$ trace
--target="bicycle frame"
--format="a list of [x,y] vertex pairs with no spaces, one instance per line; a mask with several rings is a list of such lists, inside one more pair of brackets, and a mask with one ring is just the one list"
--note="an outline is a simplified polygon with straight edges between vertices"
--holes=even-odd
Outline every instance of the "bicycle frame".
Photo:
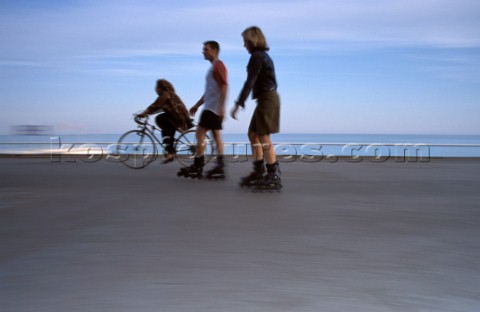
[[[125,160],[122,162],[129,167],[137,169],[144,167],[156,159],[159,151],[158,146],[164,149],[163,136],[161,140],[155,135],[156,130],[161,131],[161,130],[148,122],[148,116],[139,119],[138,115],[134,115],[134,120],[138,125],[137,129],[128,131],[121,136],[117,145],[117,151],[121,154],[125,155]],[[178,137],[173,137],[176,154],[176,158],[182,165],[186,166],[192,163],[196,152],[197,143],[196,142],[196,133],[194,129],[185,131],[177,130],[180,134]],[[208,162],[213,156],[214,147],[211,139],[207,136],[206,140],[209,150],[205,152],[205,161]],[[139,139],[128,142],[126,147],[122,142],[125,137],[135,132],[139,137]],[[133,152],[133,154],[123,153],[128,150]]]
[[145,121],[142,121],[137,114],[134,118],[135,121],[138,125],[138,127],[142,133],[146,133],[150,135],[156,142],[158,144],[163,148],[164,148],[163,140],[159,140],[155,134],[155,130],[161,131],[153,125],[148,123],[148,121],[149,117],[147,116],[145,117]]

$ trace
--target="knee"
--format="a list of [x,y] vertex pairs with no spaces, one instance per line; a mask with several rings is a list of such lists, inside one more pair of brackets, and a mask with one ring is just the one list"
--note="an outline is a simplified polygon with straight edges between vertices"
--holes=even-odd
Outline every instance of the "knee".
[[258,138],[263,150],[265,151],[270,150],[272,146],[272,141],[271,143],[270,136],[268,135],[264,136],[259,136]]
[[258,138],[257,134],[251,131],[249,131],[248,134],[249,141],[253,144],[254,143],[258,143]]
[[206,135],[206,131],[202,128],[198,127],[200,128],[197,128],[196,137],[198,145],[199,143],[202,146],[206,145],[205,144]]

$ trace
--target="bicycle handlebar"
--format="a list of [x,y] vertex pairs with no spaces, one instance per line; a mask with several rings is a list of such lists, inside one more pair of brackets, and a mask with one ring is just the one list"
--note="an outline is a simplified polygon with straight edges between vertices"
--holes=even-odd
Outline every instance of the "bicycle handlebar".
[[149,116],[148,115],[144,117],[140,117],[138,114],[134,114],[134,119],[137,124],[142,125],[147,125],[148,123]]

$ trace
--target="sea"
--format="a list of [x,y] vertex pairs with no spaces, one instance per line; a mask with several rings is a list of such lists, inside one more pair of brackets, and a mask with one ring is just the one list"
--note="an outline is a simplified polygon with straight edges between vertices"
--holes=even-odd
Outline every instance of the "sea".
[[[451,157],[480,158],[480,135],[442,135],[358,134],[287,134],[280,133],[271,136],[277,155],[284,157],[285,159],[302,157],[306,159],[333,159],[337,157],[350,157],[354,159],[361,157],[371,157],[381,160],[390,157],[419,157],[424,158],[437,157],[446,158]],[[122,134],[83,134],[81,135],[0,135],[0,155],[54,154],[60,151],[73,154],[82,152],[108,154],[114,152],[116,144]],[[234,134],[224,133],[223,137],[225,148],[225,156],[246,156],[251,155],[251,151],[246,134]]]

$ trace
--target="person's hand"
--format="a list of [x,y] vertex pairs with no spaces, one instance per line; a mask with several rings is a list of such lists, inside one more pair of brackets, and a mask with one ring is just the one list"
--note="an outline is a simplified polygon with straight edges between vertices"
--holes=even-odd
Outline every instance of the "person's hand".
[[236,117],[239,107],[240,106],[235,105],[232,110],[231,109],[230,115],[233,119],[237,120],[237,115]]
[[190,116],[194,117],[198,109],[198,107],[196,106],[192,106],[194,107],[191,107],[189,111],[190,115]]

